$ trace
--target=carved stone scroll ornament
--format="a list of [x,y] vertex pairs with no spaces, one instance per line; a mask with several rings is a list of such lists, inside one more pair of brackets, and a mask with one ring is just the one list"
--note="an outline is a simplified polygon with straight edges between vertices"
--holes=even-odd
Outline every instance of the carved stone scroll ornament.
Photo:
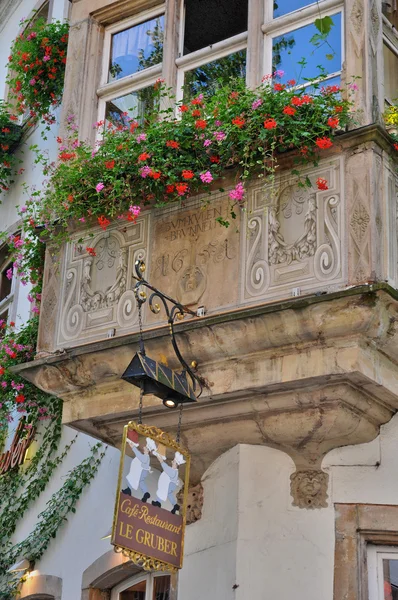
[[103,248],[97,260],[92,257],[87,257],[83,263],[83,273],[81,283],[81,294],[80,299],[82,308],[86,312],[98,310],[100,308],[107,308],[112,306],[117,303],[122,295],[126,291],[127,279],[127,257],[125,249],[119,249],[118,254],[109,255],[107,263],[109,268],[112,268],[118,257],[118,262],[116,270],[116,276],[114,282],[103,291],[101,290],[92,289],[92,273],[93,269],[102,270],[104,263],[103,255],[105,251]]
[[[289,264],[295,260],[302,260],[314,255],[316,248],[316,200],[314,195],[308,195],[308,208],[304,220],[304,231],[298,239],[290,244],[286,242],[280,230],[282,225],[278,219],[278,213],[281,212],[284,218],[289,219],[292,214],[291,204],[286,203],[282,204],[282,195],[280,202],[280,212],[276,206],[270,207],[269,212],[268,225],[269,231],[268,235],[269,249],[268,255],[270,264],[280,264],[285,263]],[[300,195],[299,200],[291,193],[291,203],[295,204],[295,210],[296,214],[300,214],[303,210],[303,203],[307,199]],[[287,191],[283,193],[286,195]]]
[[340,242],[339,233],[339,222],[338,209],[340,202],[340,198],[336,195],[328,198],[325,203],[324,208],[324,222],[325,236],[328,243],[321,244],[316,251],[314,259],[314,269],[316,277],[320,280],[330,280],[337,276],[341,268]]
[[262,234],[263,221],[261,216],[255,216],[248,220],[249,244],[249,250],[247,260],[248,268],[246,274],[246,287],[252,296],[262,295],[268,288],[270,281],[269,265],[264,258],[263,253]]
[[327,507],[327,493],[329,474],[319,470],[298,470],[290,476],[291,482],[291,495],[293,498],[293,506],[309,509],[322,508]]
[[[200,483],[195,486],[190,487],[188,491],[187,503],[186,518],[186,525],[193,523],[197,521],[201,518],[202,514],[203,502],[204,498],[203,493],[203,487],[201,483]],[[181,496],[182,492],[180,492],[178,496],[179,502],[182,506],[182,500]]]

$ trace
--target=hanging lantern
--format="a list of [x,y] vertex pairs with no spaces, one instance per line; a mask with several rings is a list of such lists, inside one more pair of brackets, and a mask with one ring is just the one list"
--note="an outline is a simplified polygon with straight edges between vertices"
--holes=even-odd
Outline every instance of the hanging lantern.
[[177,373],[165,365],[150,358],[139,352],[136,353],[131,362],[122,376],[122,379],[142,389],[143,395],[152,394],[162,399],[164,405],[169,408],[174,408],[179,404],[197,401],[192,385],[189,383],[186,372]]

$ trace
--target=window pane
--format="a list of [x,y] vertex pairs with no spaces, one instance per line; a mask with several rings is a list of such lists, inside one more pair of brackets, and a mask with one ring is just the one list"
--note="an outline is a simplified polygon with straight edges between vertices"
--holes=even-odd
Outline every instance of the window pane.
[[156,109],[155,94],[153,86],[151,86],[125,95],[107,102],[105,116],[107,122],[111,122],[115,125],[123,124],[127,126],[130,120],[134,119],[142,123],[145,115]]
[[383,45],[384,67],[384,97],[391,102],[398,97],[398,59],[397,55],[392,52],[386,45]]
[[4,324],[7,324],[8,318],[8,310],[7,310],[0,314],[0,340],[3,336],[4,338],[5,333]]
[[217,88],[230,83],[232,79],[245,78],[246,70],[246,50],[242,50],[212,62],[208,63],[186,73],[184,83],[184,99],[187,100],[201,93],[213,94]]
[[[304,78],[311,78],[320,76],[318,65],[323,67],[327,73],[339,72],[341,68],[341,13],[332,16],[334,24],[326,40],[317,47],[310,41],[313,36],[319,32],[313,24],[289,32],[273,39],[273,70],[280,70],[285,72],[281,80],[285,82],[290,79],[295,79],[299,84],[304,82]],[[305,66],[297,64],[305,58]]]
[[247,30],[248,6],[248,0],[185,0],[185,22],[184,45],[183,55],[185,55],[218,42],[229,38]]
[[0,301],[4,300],[11,292],[12,280],[12,276],[10,279],[7,275],[7,272],[12,273],[12,262],[3,268],[0,277]]
[[274,18],[281,16],[299,9],[314,3],[310,0],[274,0],[274,10],[273,14]]
[[146,580],[132,586],[120,593],[119,598],[121,600],[146,600]]
[[170,590],[170,576],[160,576],[154,578],[154,591],[153,600],[169,600]]
[[162,62],[163,52],[164,15],[158,17],[139,24],[113,35],[111,46],[111,54],[108,81],[121,78]]
[[383,559],[383,566],[384,588],[384,600],[398,600],[398,560]]

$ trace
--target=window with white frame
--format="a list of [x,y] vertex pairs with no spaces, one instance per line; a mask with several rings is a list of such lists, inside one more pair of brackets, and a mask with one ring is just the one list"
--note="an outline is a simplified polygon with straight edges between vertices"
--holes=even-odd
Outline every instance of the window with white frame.
[[211,93],[217,87],[237,78],[246,78],[246,55],[248,32],[248,14],[249,0],[219,0],[212,2],[205,0],[182,0],[182,13],[179,55],[176,61],[178,68],[177,93],[179,98],[189,99],[203,92]]
[[162,574],[148,574],[146,575],[136,576],[120,584],[111,591],[111,600],[170,600],[170,576]]
[[[177,71],[176,94],[177,100],[192,98],[202,92],[210,92],[234,79],[250,78],[251,84],[260,83],[262,76],[277,70],[285,72],[282,81],[295,79],[298,85],[305,85],[307,79],[320,77],[322,69],[326,72],[328,85],[339,84],[344,59],[343,0],[321,0],[314,2],[307,0],[264,0],[265,14],[262,19],[258,0],[181,0],[180,12],[179,49],[174,49],[174,39],[163,35],[168,26],[166,5],[162,4],[105,28],[103,61],[100,87],[97,91],[99,98],[99,121],[107,120],[125,124],[131,119],[142,120],[143,115],[154,108],[154,84],[163,72],[163,50],[168,57],[176,52],[172,57]],[[252,60],[250,76],[247,72],[248,51],[256,45],[248,36],[261,36],[261,30],[264,37],[264,56],[256,62]],[[319,35],[314,21],[328,15],[332,20],[331,30],[325,39],[318,39],[314,44],[314,36]],[[172,49],[163,46],[172,43]]]
[[106,120],[116,124],[124,124],[133,119],[140,121],[147,112],[155,109],[155,102],[154,86],[162,71],[165,6],[161,5],[153,9],[144,12],[106,28],[105,32],[101,84],[97,92],[100,99],[99,108],[99,121]]
[[[265,73],[270,73],[277,70],[284,73],[281,77],[281,83],[294,79],[298,85],[305,85],[307,79],[317,79],[322,73],[322,69],[327,75],[327,85],[338,85],[340,81],[342,64],[344,59],[343,13],[343,1],[329,2],[326,10],[322,6],[324,2],[313,3],[307,0],[277,0],[273,3],[265,0],[265,22],[262,28],[264,35],[264,59]],[[315,20],[329,15],[333,23],[329,33],[324,39],[316,38],[321,33],[315,26]]]
[[8,247],[5,245],[0,248],[0,322],[8,322],[8,320],[14,318],[11,315],[11,310],[14,297],[15,279],[13,275],[12,261],[10,260]]
[[383,11],[383,50],[384,72],[384,98],[386,105],[391,105],[398,97],[398,13],[398,7],[395,0],[389,0],[382,3]]
[[369,600],[398,600],[398,547],[380,546],[368,545],[368,574]]

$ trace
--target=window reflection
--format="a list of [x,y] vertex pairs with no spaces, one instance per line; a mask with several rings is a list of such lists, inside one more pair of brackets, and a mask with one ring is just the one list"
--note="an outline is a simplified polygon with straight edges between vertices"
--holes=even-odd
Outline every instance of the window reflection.
[[384,600],[398,600],[398,560],[393,560],[383,559],[383,567],[384,589]]
[[162,62],[163,54],[164,15],[158,17],[139,24],[113,35],[111,46],[111,54],[108,81],[121,78],[132,74]]
[[146,600],[146,580],[136,584],[121,592],[119,596],[119,600]]
[[386,100],[390,103],[398,97],[398,56],[393,52],[383,43],[384,71],[384,96]]
[[160,576],[154,578],[154,587],[153,600],[169,600],[170,586],[170,576]]
[[230,84],[232,80],[236,79],[245,78],[246,72],[246,49],[208,63],[190,71],[186,71],[184,85],[184,99],[187,100],[201,93],[212,94],[220,87]]
[[154,111],[157,107],[156,105],[155,94],[153,85],[111,100],[106,103],[105,120],[116,125],[128,125],[129,121],[134,120],[142,123],[146,114]]
[[274,0],[274,9],[273,14],[274,18],[281,16],[299,9],[314,3],[310,0]]
[[[326,73],[335,73],[341,71],[341,13],[332,16],[333,25],[327,39],[316,46],[311,42],[311,38],[319,32],[313,24],[302,27],[273,39],[273,70],[280,70],[285,72],[280,81],[285,82],[290,79],[295,79],[298,84],[304,83],[305,79],[319,77],[323,68]],[[303,64],[299,64],[303,59]]]

